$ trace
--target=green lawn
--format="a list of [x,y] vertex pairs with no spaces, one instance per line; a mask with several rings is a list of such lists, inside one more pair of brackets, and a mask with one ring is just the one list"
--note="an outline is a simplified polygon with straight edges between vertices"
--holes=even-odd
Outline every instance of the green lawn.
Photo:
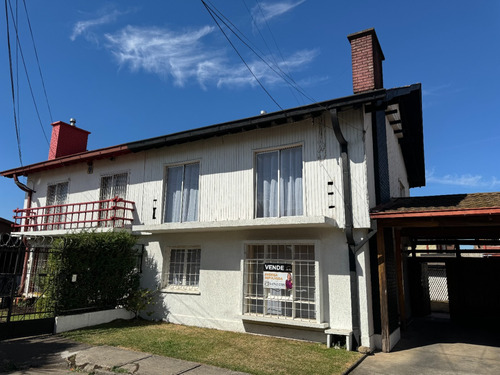
[[325,344],[321,344],[239,333],[162,323],[139,321],[116,321],[112,323],[90,328],[64,333],[64,337],[93,345],[106,345],[132,349],[149,353],[187,360],[254,374],[319,374],[341,374],[360,358],[361,354],[340,349],[327,349]]

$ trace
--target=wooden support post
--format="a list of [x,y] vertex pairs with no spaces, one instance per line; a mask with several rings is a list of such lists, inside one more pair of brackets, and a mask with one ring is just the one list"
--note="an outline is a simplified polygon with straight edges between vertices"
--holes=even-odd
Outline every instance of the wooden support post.
[[387,284],[385,254],[385,241],[384,228],[379,224],[377,234],[377,256],[378,264],[379,284],[381,319],[381,330],[382,352],[390,352],[390,339],[389,318],[388,307]]
[[400,230],[396,229],[394,231],[394,240],[395,256],[397,277],[399,306],[399,311],[400,317],[401,327],[404,331],[406,328],[406,323],[405,298],[403,278],[402,258],[402,254],[401,237]]

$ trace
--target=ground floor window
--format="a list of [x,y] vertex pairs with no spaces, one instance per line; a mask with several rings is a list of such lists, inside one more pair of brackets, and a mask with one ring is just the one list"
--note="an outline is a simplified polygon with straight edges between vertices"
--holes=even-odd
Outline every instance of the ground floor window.
[[162,288],[175,289],[197,290],[199,286],[201,249],[197,248],[171,248],[165,259],[163,267]]
[[314,245],[306,244],[251,244],[246,247],[244,270],[245,285],[244,290],[244,314],[272,317],[281,317],[304,320],[317,320],[317,308],[316,297],[317,289],[315,253]]

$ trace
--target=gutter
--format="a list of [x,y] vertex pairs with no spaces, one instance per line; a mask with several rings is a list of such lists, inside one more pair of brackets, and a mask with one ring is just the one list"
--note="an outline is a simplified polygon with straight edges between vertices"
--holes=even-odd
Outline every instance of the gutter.
[[356,256],[358,251],[375,235],[377,231],[373,230],[369,232],[368,236],[357,244],[354,238],[354,234],[352,202],[351,178],[350,163],[348,152],[348,143],[343,134],[340,128],[340,124],[338,118],[338,112],[337,108],[332,108],[330,112],[333,130],[341,148],[342,171],[343,177],[344,210],[345,218],[345,233],[348,246],[350,279],[351,283],[351,296],[352,326],[356,347],[361,346],[360,337],[361,331],[360,326],[361,324],[359,298],[359,288],[356,265]]
[[354,239],[353,230],[352,196],[351,181],[351,175],[348,151],[348,143],[343,134],[340,128],[337,108],[332,108],[330,112],[333,130],[341,148],[341,153],[343,180],[344,208],[345,218],[345,231],[348,247],[349,265],[351,289],[351,309],[352,327],[354,339],[354,348],[360,347],[360,318],[359,295],[359,288],[357,276],[355,252],[356,244]]
[[[26,248],[25,255],[23,263],[23,268],[20,285],[18,290],[20,294],[24,289],[27,276],[28,268],[28,264],[30,252],[28,250],[28,246],[26,238],[23,236],[22,240]],[[23,191],[27,193],[28,195],[26,207],[27,209],[31,208],[32,202],[32,194],[37,191],[30,188],[26,185],[22,183],[18,180],[17,174],[14,174],[13,176],[15,184]],[[27,211],[27,216],[25,224],[29,224],[29,211]]]

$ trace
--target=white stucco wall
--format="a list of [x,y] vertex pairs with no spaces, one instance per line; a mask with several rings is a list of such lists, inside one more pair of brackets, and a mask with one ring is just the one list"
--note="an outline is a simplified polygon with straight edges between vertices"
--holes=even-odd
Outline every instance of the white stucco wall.
[[[162,294],[164,305],[159,307],[153,318],[165,319],[168,309],[168,321],[178,323],[227,330],[256,332],[268,334],[272,331],[284,336],[309,339],[326,342],[325,326],[348,330],[352,329],[350,296],[351,296],[347,248],[343,231],[336,229],[309,228],[309,229],[254,230],[202,233],[166,234],[143,237],[140,241],[146,241],[146,257],[142,280],[144,286],[149,287],[160,280],[165,262],[164,256],[168,247],[185,246],[198,246],[201,250],[199,293],[172,293],[165,290]],[[319,294],[318,323],[328,323],[322,326],[311,324],[310,328],[297,325],[300,331],[294,331],[293,322],[285,328],[274,324],[272,318],[264,325],[243,321],[243,266],[245,243],[314,243],[318,277],[316,288]],[[361,291],[361,298],[365,300],[370,283],[364,251],[359,256],[359,278]],[[369,302],[363,301],[361,314],[364,346],[372,334],[372,326]],[[284,330],[290,331],[285,335]],[[281,321],[275,319],[276,324]]]

